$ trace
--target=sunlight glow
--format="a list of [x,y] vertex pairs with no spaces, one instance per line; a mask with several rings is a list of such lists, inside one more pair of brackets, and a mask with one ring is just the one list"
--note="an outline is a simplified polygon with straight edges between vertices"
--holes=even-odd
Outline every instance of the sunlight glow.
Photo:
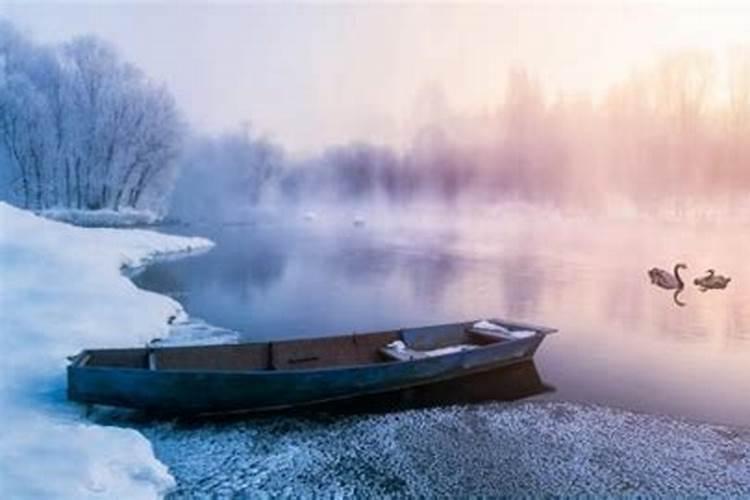
[[[415,102],[428,86],[441,88],[446,108],[461,113],[491,113],[503,99],[508,69],[522,66],[541,81],[547,95],[603,95],[611,85],[624,80],[634,71],[654,64],[662,55],[688,49],[706,50],[719,57],[718,71],[726,80],[724,54],[733,47],[750,45],[750,6],[743,2],[598,2],[589,4],[547,1],[488,4],[396,3],[373,5],[271,5],[239,2],[209,5],[161,3],[117,3],[92,6],[12,3],[5,5],[5,16],[42,39],[58,41],[91,32],[111,41],[148,74],[165,82],[188,108],[190,123],[203,130],[220,131],[250,120],[266,133],[297,151],[312,151],[326,144],[365,138],[378,143],[401,144],[408,141],[419,121],[414,115]],[[726,91],[718,89],[718,96],[726,100]]]

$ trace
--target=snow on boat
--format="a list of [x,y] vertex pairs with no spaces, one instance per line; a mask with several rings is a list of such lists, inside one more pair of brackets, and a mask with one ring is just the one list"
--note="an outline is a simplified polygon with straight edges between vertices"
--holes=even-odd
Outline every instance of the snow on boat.
[[529,360],[547,334],[554,333],[555,329],[499,319],[494,319],[369,333],[290,340],[216,345],[84,350],[73,358],[68,368],[68,399],[81,403],[110,405],[171,414],[204,414],[243,411],[275,410],[403,389],[451,379]]

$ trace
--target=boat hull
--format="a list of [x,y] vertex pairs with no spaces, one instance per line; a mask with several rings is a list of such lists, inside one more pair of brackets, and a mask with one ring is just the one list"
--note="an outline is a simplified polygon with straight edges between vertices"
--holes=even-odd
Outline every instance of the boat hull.
[[394,362],[346,367],[335,367],[318,369],[230,371],[192,370],[156,370],[70,365],[68,369],[68,399],[84,403],[126,407],[160,413],[188,415],[250,411],[267,411],[315,404],[349,398],[398,390],[442,381],[493,369],[527,360],[533,355],[546,335],[540,333],[532,337],[511,342],[490,345],[477,349],[412,361]]

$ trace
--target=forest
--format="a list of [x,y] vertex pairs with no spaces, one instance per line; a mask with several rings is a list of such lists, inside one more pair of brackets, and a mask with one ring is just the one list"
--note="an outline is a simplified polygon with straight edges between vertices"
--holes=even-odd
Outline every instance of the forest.
[[525,201],[532,203],[595,208],[618,199],[645,210],[658,205],[683,206],[689,203],[713,203],[729,209],[746,201],[750,183],[750,48],[729,49],[722,57],[696,49],[665,54],[599,95],[567,94],[545,88],[532,72],[512,66],[506,74],[504,99],[481,113],[458,112],[450,106],[450,93],[435,84],[415,97],[415,106],[428,111],[404,146],[374,144],[365,137],[350,143],[321,147],[318,153],[292,157],[282,144],[255,134],[248,124],[212,136],[186,124],[181,109],[168,89],[123,60],[107,42],[87,36],[54,46],[37,44],[5,22],[0,27],[0,197],[19,206],[40,211],[53,209],[100,210],[145,210],[185,220],[209,216],[222,221],[241,211],[265,204],[309,204],[319,202],[378,202],[401,204],[428,200],[446,203]]

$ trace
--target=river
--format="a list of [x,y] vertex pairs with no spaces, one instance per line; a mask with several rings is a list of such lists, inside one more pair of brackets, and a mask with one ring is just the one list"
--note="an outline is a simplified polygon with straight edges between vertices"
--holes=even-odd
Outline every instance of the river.
[[[750,270],[745,260],[750,241],[746,225],[713,220],[667,221],[641,217],[603,218],[508,206],[457,213],[450,210],[372,211],[321,210],[316,213],[259,216],[243,223],[165,228],[167,232],[206,236],[218,243],[215,249],[201,256],[152,265],[134,279],[139,286],[175,297],[190,315],[239,333],[242,339],[260,340],[356,332],[493,317],[513,318],[560,328],[559,333],[546,339],[534,360],[544,383],[554,388],[535,398],[599,404],[714,423],[748,425],[750,417]],[[672,293],[652,286],[646,273],[653,265],[670,270],[677,261],[689,265],[683,275],[688,286],[675,303]],[[726,290],[701,292],[691,283],[709,267],[733,278]]]

